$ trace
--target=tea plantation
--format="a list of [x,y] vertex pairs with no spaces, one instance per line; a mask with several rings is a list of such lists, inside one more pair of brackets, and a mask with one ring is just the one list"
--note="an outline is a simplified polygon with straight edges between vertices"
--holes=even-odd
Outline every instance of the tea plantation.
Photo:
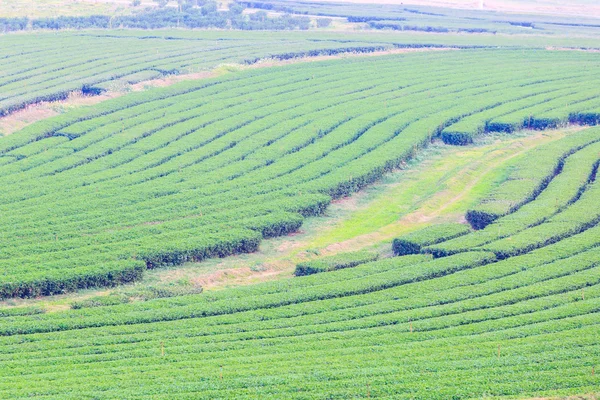
[[[523,26],[486,12],[484,31],[458,31],[447,35],[360,31],[286,32],[88,30],[5,34],[0,36],[0,118],[10,118],[31,105],[64,100],[74,93],[94,95],[158,78],[224,69],[227,73],[129,93],[34,122],[0,140],[0,398],[89,399],[408,399],[557,398],[576,395],[595,400],[600,394],[600,130],[600,49],[593,24],[563,26],[558,17],[543,17],[546,34],[519,34]],[[481,149],[487,143],[505,143],[516,136],[536,140],[528,148],[491,157],[495,174],[480,192],[464,190],[473,200],[454,218],[424,218],[418,223],[426,227],[365,245],[329,247],[324,256],[309,248],[284,274],[259,283],[232,281],[220,291],[210,287],[145,297],[107,296],[110,291],[147,284],[148,275],[168,269],[177,280],[182,265],[202,267],[218,258],[262,252],[274,239],[310,228],[316,236],[327,229],[329,206],[408,168],[433,168],[423,160],[432,149]],[[351,22],[363,12],[347,5],[311,5],[290,1],[282,4],[298,13],[313,11]],[[400,10],[425,24],[445,19],[421,8]],[[360,24],[391,25],[386,9],[370,5],[373,15]],[[282,5],[269,0],[254,6],[277,11]],[[300,245],[278,238],[277,252]],[[503,27],[498,35],[486,34],[488,25]],[[574,29],[581,37],[562,35]],[[460,17],[460,27],[473,18]],[[212,264],[212,272],[228,274]]]
[[[427,399],[552,396],[598,392],[600,284],[600,230],[597,206],[599,197],[596,175],[600,161],[600,129],[590,128],[548,145],[546,163],[561,166],[544,179],[536,175],[537,164],[514,163],[514,172],[489,199],[498,200],[503,186],[512,184],[518,174],[523,185],[537,184],[538,196],[520,198],[522,206],[475,232],[446,225],[397,239],[405,243],[439,243],[420,248],[405,246],[419,253],[372,261],[361,252],[338,257],[348,268],[233,289],[132,304],[83,309],[51,314],[5,315],[0,319],[1,396],[8,398],[39,396],[50,398],[383,398]],[[479,234],[494,230],[501,223],[512,231],[482,244]],[[537,218],[524,223],[521,215],[527,207],[538,211]],[[561,195],[569,200],[559,206],[543,199]],[[457,240],[464,246],[449,256],[449,249],[458,249]]]
[[[600,101],[596,91],[598,59],[593,53],[545,52],[524,55],[521,51],[472,50],[390,56],[373,59],[360,58],[250,71],[211,80],[189,82],[119,98],[34,124],[0,141],[0,182],[5,189],[0,195],[1,261],[0,293],[3,297],[47,295],[82,288],[134,281],[148,268],[256,250],[261,239],[297,231],[305,216],[320,214],[334,197],[346,196],[370,183],[408,159],[438,135],[449,144],[468,144],[484,125],[489,131],[500,118],[519,120],[515,128],[531,125],[542,115],[556,125],[571,122],[585,123],[600,110]],[[365,78],[365,63],[373,73]]]

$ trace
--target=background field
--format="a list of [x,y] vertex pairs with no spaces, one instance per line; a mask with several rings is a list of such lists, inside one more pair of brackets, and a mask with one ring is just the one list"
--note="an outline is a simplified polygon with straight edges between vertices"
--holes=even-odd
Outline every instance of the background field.
[[[419,5],[435,7],[445,7],[472,10],[486,10],[525,14],[540,14],[573,15],[589,17],[600,17],[600,8],[595,0],[576,0],[567,2],[559,0],[487,0],[483,1],[479,0],[409,0],[405,1],[393,0],[349,0],[348,3],[381,4],[394,4]],[[339,1],[325,0],[325,2],[337,2]]]
[[[60,15],[124,14],[132,12],[137,7],[132,7],[131,1],[127,0],[3,0],[0,4],[0,15],[7,17],[25,16],[50,17]],[[568,15],[591,17],[600,17],[600,8],[594,0],[575,0],[566,2],[557,0],[485,0],[483,9],[488,10],[516,13]],[[477,10],[481,9],[481,1],[477,0],[411,0],[407,1],[391,0],[354,0],[340,1],[326,0],[324,2],[369,4],[416,5]],[[140,7],[156,6],[155,2],[148,0],[142,0]]]
[[[357,191],[416,155],[417,151],[438,135],[449,144],[469,144],[489,121],[520,129],[523,125],[579,122],[572,117],[583,110],[596,116],[600,101],[594,91],[596,54],[560,52],[545,52],[525,57],[518,51],[460,51],[415,53],[377,58],[355,58],[248,71],[198,83],[183,83],[150,92],[142,92],[48,120],[2,139],[1,158],[2,183],[9,189],[2,198],[4,275],[1,288],[4,297],[32,297],[94,286],[124,283],[139,279],[145,269],[257,250],[261,239],[295,232],[306,216],[321,214],[330,201]],[[501,69],[502,77],[494,74],[500,60],[513,60],[514,70]],[[362,77],[366,62],[375,74],[370,80]],[[106,208],[114,210],[111,216],[103,215]]]
[[[317,56],[394,51],[415,48],[481,48],[514,47],[542,49],[549,48],[600,47],[596,38],[575,38],[558,35],[530,35],[513,37],[496,35],[434,34],[411,32],[329,32],[325,33],[307,32],[216,32],[206,31],[194,33],[181,30],[161,30],[152,35],[140,30],[120,30],[107,35],[106,31],[88,31],[49,33],[43,32],[13,34],[4,36],[0,48],[6,56],[0,60],[3,70],[0,80],[0,114],[5,115],[42,103],[62,101],[73,95],[77,97],[102,95],[109,98],[143,88],[145,83],[154,80],[163,80],[166,85],[173,76],[183,76],[191,79],[219,74],[257,64],[267,65],[264,60],[283,61]],[[12,132],[27,120],[26,116],[11,123],[11,119],[0,121],[0,135]],[[20,67],[26,61],[28,66],[25,70]],[[54,110],[60,110],[60,104],[56,104]]]
[[[25,16],[32,17],[53,17],[58,15],[73,16],[100,14],[126,14],[130,13],[132,8],[130,1],[114,1],[58,0],[3,0],[0,4],[0,14],[3,17],[21,17]],[[149,5],[154,2],[144,1],[144,5]]]

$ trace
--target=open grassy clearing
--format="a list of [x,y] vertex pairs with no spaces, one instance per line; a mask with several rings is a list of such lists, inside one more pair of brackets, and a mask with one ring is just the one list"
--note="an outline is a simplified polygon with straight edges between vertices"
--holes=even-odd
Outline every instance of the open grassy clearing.
[[[349,220],[339,224],[325,234],[316,239],[311,245],[328,249],[361,247],[361,242],[380,242],[387,241],[401,233],[405,233],[433,223],[454,222],[464,222],[464,213],[487,193],[506,173],[504,168],[511,160],[544,143],[562,137],[566,131],[560,130],[534,134],[525,138],[511,139],[498,137],[484,138],[483,143],[468,150],[450,150],[446,147],[431,148],[431,152],[440,151],[442,158],[436,163],[427,167],[427,172],[407,177],[385,189],[381,195],[376,194],[379,186],[375,187],[375,197],[367,208],[353,214]],[[499,143],[490,144],[489,141],[496,139]],[[397,173],[404,175],[405,170]],[[427,152],[421,157],[428,157]],[[411,184],[407,185],[406,178]],[[429,164],[426,158],[425,165]]]

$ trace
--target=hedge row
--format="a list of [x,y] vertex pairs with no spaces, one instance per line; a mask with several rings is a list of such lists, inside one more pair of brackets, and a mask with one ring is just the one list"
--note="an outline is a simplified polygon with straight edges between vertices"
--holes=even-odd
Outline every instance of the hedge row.
[[0,298],[23,297],[21,298],[54,295],[74,291],[78,289],[113,286],[132,282],[141,278],[146,268],[146,263],[139,260],[124,260],[86,267],[76,268],[76,264],[68,269],[62,269],[29,278],[25,275],[18,281],[12,281],[3,280],[0,284]]
[[[498,122],[497,118],[518,113],[522,116],[523,110],[528,110],[526,114],[530,121],[532,115],[543,115],[547,113],[553,117],[564,112],[564,104],[569,103],[577,104],[582,108],[589,102],[593,102],[596,95],[585,83],[588,75],[584,72],[582,76],[569,74],[540,82],[539,89],[533,90],[532,85],[525,85],[514,92],[516,96],[512,101],[501,101],[488,108],[479,111],[462,119],[456,123],[446,128],[442,133],[442,138],[446,144],[463,145],[472,143],[477,136],[492,132],[502,132],[509,133],[525,127],[534,128],[529,120],[527,127],[517,124],[513,126]],[[524,117],[518,117],[519,121]],[[550,81],[554,84],[549,86]],[[541,125],[536,127],[541,129]]]
[[[570,238],[527,255],[496,262],[493,255],[473,252],[427,262],[422,255],[390,258],[327,274],[321,274],[187,296],[29,316],[13,317],[0,321],[0,353],[3,364],[0,393],[7,398],[41,395],[67,396],[75,390],[81,396],[119,397],[150,396],[158,397],[195,396],[200,391],[216,397],[248,397],[247,379],[260,383],[260,388],[253,387],[250,396],[269,393],[276,397],[293,397],[299,389],[316,397],[329,392],[345,398],[365,388],[365,384],[355,385],[357,373],[373,367],[375,372],[368,374],[370,395],[393,396],[410,388],[410,395],[434,396],[441,399],[448,395],[485,395],[492,388],[514,396],[595,382],[589,370],[599,349],[596,338],[597,310],[600,305],[599,235],[595,232],[579,243]],[[415,389],[413,375],[392,367],[395,359],[410,359],[411,368],[426,369],[435,366],[434,377]],[[512,380],[535,376],[527,386],[505,391],[506,380],[489,380],[490,375],[509,372]],[[33,390],[26,384],[33,376],[45,376]],[[539,368],[540,358],[553,368],[547,375]],[[289,377],[292,369],[309,382]],[[179,373],[176,385],[168,383],[174,373]],[[128,379],[115,384],[115,374]],[[567,380],[555,380],[558,370]],[[207,378],[198,383],[198,373]]]
[[567,225],[575,222],[583,217],[577,213],[582,211],[591,215],[595,215],[586,204],[595,191],[595,178],[599,162],[598,157],[600,149],[600,143],[596,142],[587,146],[567,158],[560,174],[551,181],[547,188],[538,195],[535,200],[524,205],[520,209],[497,220],[483,229],[458,238],[427,247],[425,251],[433,254],[438,257],[479,248],[486,248],[500,242],[509,247],[514,245],[527,251],[532,250],[526,245],[522,248],[518,246],[515,237],[520,237],[526,241],[520,244],[536,242],[541,238],[558,233],[549,228],[543,232],[535,231],[548,222],[566,215],[572,215],[571,220],[566,220]]
[[393,252],[397,256],[420,253],[423,247],[435,244],[461,236],[470,232],[469,227],[463,224],[455,223],[441,224],[433,225],[394,239],[392,245]]
[[[274,40],[268,40],[258,35],[253,39],[240,40],[235,33],[222,35],[223,41],[188,39],[184,34],[180,37],[163,34],[151,36],[140,32],[114,34],[61,32],[53,34],[37,33],[34,41],[21,35],[4,36],[0,50],[4,56],[0,63],[3,75],[0,79],[0,115],[5,115],[36,103],[62,100],[75,92],[93,96],[115,84],[132,84],[164,75],[196,72],[214,68],[224,63],[252,63],[265,58],[282,58],[351,52],[369,52],[392,47],[378,40],[358,39],[343,42],[332,40],[314,41],[309,38],[291,38],[284,35]],[[297,19],[279,18],[291,23]],[[163,10],[155,15],[165,17]],[[23,52],[14,50],[23,47]],[[200,36],[211,38],[210,34]],[[22,65],[28,65],[24,72]]]
[[332,256],[317,258],[318,259],[297,263],[294,274],[297,276],[302,276],[331,271],[341,269],[354,267],[366,263],[376,261],[380,255],[376,253],[365,251],[359,251],[357,252],[344,253]]

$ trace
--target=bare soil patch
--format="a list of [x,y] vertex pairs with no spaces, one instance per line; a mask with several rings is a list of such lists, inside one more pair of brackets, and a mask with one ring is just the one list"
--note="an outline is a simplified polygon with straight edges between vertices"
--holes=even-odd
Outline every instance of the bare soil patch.
[[[285,266],[274,263],[265,264],[259,269],[252,269],[248,267],[236,268],[230,268],[217,271],[207,275],[202,275],[190,280],[194,285],[199,286],[206,290],[216,289],[220,289],[233,286],[237,286],[263,282],[276,279],[290,268],[286,265]],[[291,264],[289,267],[293,267]]]
[[30,105],[22,109],[0,118],[0,136],[5,136],[13,133],[33,123],[62,113],[72,108],[95,104],[121,95],[120,93],[114,92],[109,92],[96,96],[86,96],[79,93],[72,93],[66,100],[51,102],[43,102],[36,104]]
[[171,75],[161,78],[145,81],[130,85],[131,90],[136,91],[140,91],[145,90],[152,87],[165,87],[186,80],[193,80],[206,79],[216,77],[222,74],[214,70],[212,71],[204,71],[196,73],[176,75]]

